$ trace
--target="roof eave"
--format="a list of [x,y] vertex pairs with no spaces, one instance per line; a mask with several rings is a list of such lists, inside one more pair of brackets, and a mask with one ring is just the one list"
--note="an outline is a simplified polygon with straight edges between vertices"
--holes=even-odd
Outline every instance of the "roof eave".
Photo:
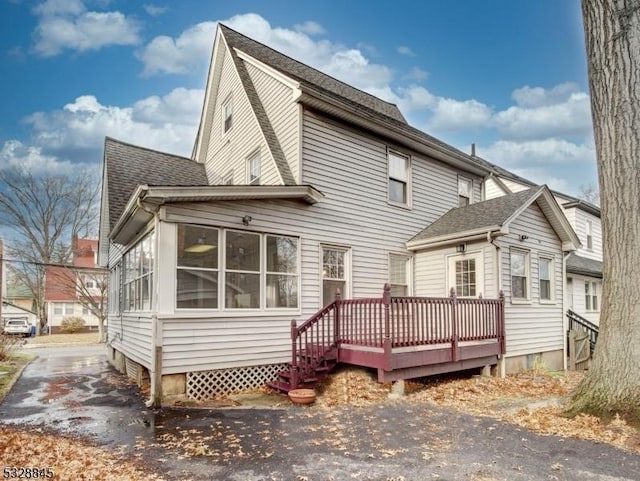
[[413,251],[447,245],[457,242],[467,242],[485,239],[489,241],[493,238],[508,233],[500,226],[494,225],[472,230],[425,239],[421,239],[413,241],[408,241],[406,244],[408,250]]
[[311,205],[319,203],[325,195],[311,185],[282,186],[226,186],[180,187],[168,186],[150,187],[146,185],[139,185],[135,190],[121,216],[109,236],[112,242],[125,245],[150,222],[160,206],[167,203],[222,201],[245,200],[273,200],[280,199],[299,200]]
[[337,99],[328,96],[306,85],[301,85],[301,95],[298,96],[297,101],[304,104],[339,117],[384,136],[389,136],[390,132],[401,137],[398,142],[406,145],[415,150],[460,169],[482,176],[489,175],[490,170],[472,162],[461,153],[438,144],[429,142],[424,138],[408,132],[404,132],[391,122],[386,122],[382,119],[360,116],[347,104]]

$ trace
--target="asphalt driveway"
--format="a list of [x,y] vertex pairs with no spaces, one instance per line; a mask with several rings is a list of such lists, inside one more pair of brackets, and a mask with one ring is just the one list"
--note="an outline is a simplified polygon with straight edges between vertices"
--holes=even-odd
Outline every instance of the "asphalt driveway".
[[469,480],[473,481],[514,480],[640,480],[640,457],[604,444],[540,435],[489,418],[475,417],[433,406],[399,402],[364,408],[344,407],[333,410],[293,406],[283,409],[150,410],[144,407],[144,398],[111,369],[101,351],[92,346],[87,348],[52,348],[30,351],[40,356],[26,370],[0,407],[0,419],[3,423],[45,427],[49,430],[91,439],[97,444],[143,458],[150,468],[173,480],[405,480]]

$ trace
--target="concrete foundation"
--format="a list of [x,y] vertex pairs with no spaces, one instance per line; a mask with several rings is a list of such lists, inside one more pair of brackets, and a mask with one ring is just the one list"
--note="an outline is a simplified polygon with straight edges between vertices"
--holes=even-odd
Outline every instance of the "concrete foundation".
[[552,371],[560,371],[564,370],[564,354],[562,350],[542,352],[518,356],[505,357],[505,370],[507,374],[515,373],[523,371],[539,370]]
[[186,390],[186,374],[182,373],[180,374],[162,375],[162,386],[161,390],[162,394],[162,404],[171,404],[177,401],[183,401],[187,399]]

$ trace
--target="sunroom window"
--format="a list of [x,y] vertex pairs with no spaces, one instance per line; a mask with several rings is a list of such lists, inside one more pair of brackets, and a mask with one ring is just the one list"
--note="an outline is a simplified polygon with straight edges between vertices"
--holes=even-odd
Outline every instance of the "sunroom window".
[[176,307],[188,309],[224,309],[228,310],[294,308],[299,307],[299,287],[298,238],[183,224],[178,226],[178,253]]
[[148,235],[125,254],[124,259],[124,283],[123,287],[124,301],[124,310],[135,311],[146,311],[151,310],[154,256],[154,233]]

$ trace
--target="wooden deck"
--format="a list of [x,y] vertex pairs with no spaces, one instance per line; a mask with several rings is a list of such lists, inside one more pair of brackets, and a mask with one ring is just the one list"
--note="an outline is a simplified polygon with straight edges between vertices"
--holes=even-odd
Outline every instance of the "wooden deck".
[[341,299],[338,293],[335,300],[299,326],[293,320],[291,329],[292,345],[292,361],[289,371],[280,373],[281,380],[270,385],[286,391],[315,381],[337,363],[343,363],[376,368],[381,382],[412,378],[497,364],[498,356],[505,353],[504,322],[504,298],[502,294],[499,299],[457,298],[452,290],[451,296],[445,298],[391,297],[389,285],[385,285],[382,298]]

